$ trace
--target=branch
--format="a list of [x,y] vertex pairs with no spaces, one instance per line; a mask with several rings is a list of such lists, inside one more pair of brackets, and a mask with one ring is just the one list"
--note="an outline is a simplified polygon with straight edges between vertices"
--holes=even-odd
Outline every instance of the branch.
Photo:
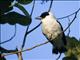
[[30,16],[32,16],[35,5],[35,0],[33,2],[32,10]]
[[[28,36],[27,32],[28,34],[28,30],[30,26],[31,25],[28,25],[25,33],[23,43],[22,42],[22,47],[21,48],[23,49],[25,45],[27,34]],[[32,16],[35,4],[35,0],[33,1],[33,5],[30,16]]]
[[[70,32],[70,26],[68,30],[67,36],[69,36]],[[69,20],[68,24],[69,26],[70,22],[70,18],[68,16],[68,22]]]
[[53,0],[51,0],[50,6],[48,12],[50,12],[52,6]]
[[57,18],[58,20],[66,18],[71,16],[75,14],[75,13],[80,11],[80,7],[78,10],[73,13],[63,17]]
[[78,12],[79,11],[75,12],[75,16],[68,26],[69,27],[65,27],[67,28],[62,32],[65,32],[75,20]]
[[[9,39],[5,41],[1,42],[0,43],[1,44],[7,43],[8,42],[12,40],[16,35],[16,24],[15,27],[15,31],[13,36]],[[1,35],[0,34],[0,36],[1,36]]]
[[48,43],[50,41],[46,41],[46,42],[36,45],[30,48],[26,49],[22,51],[17,51],[12,53],[6,54],[2,54],[2,57],[15,54],[27,51],[29,51],[35,48],[43,45]]
[[29,31],[26,33],[29,34],[30,33],[36,29],[41,25],[41,21],[40,23]]

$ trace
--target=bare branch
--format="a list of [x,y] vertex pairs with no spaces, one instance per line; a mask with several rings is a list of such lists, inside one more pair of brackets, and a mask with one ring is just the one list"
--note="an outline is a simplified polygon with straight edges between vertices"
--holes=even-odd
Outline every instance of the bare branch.
[[41,25],[41,21],[37,26],[33,28],[29,31],[26,33],[28,34],[35,30],[37,28]]
[[50,6],[48,12],[50,12],[52,6],[53,0],[51,0]]
[[[9,39],[5,41],[1,42],[0,43],[1,44],[3,44],[11,41],[16,35],[16,24],[15,26],[15,31],[13,36]],[[1,36],[1,35],[0,34],[0,36]]]
[[65,32],[75,20],[78,12],[75,12],[75,17],[73,19],[63,32]]
[[[69,36],[70,32],[70,26],[68,30],[67,36]],[[70,18],[68,16],[68,22],[69,20],[68,24],[69,26],[70,22]]]
[[[30,26],[31,25],[28,25],[25,33],[24,38],[22,45],[21,49],[22,47],[22,50],[25,45],[26,39],[26,38],[28,34],[27,35],[28,31],[28,30]],[[35,0],[33,1],[33,5],[30,16],[32,16],[35,4]]]
[[30,48],[26,49],[22,51],[10,52],[12,53],[7,54],[3,54],[2,57],[5,56],[6,56],[19,53],[22,52],[29,51],[35,48],[43,45],[48,43],[50,41],[46,41],[46,42],[36,45]]
[[73,13],[63,17],[57,18],[58,20],[66,18],[71,16],[75,14],[75,13],[80,11],[80,7],[78,10]]

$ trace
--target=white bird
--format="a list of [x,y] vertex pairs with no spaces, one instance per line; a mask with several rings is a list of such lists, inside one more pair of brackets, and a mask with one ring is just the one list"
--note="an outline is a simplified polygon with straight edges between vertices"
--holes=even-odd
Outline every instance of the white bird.
[[55,17],[56,16],[52,16],[54,15],[50,12],[45,12],[41,14],[39,18],[38,16],[36,19],[40,19],[42,23],[42,31],[45,36],[49,41],[52,45],[53,47],[52,53],[58,54],[59,53],[63,53],[67,51],[66,47],[67,43],[64,32],[63,33],[63,29],[61,25],[57,20]]

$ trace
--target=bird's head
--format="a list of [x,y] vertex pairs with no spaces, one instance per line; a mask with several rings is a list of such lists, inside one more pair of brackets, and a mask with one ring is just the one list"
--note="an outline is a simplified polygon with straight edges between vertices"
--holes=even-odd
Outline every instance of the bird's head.
[[53,16],[52,15],[52,13],[50,12],[44,12],[38,17],[36,17],[36,19],[41,20],[45,19],[45,18]]

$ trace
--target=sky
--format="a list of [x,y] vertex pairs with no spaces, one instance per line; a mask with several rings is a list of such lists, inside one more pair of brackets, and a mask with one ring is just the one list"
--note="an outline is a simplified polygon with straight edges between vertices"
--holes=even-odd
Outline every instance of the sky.
[[[56,58],[60,55],[58,54],[59,55],[52,54],[52,46],[49,42],[48,44],[38,47],[30,51],[24,52],[23,53],[23,60],[56,60]],[[53,1],[53,6],[52,4],[51,12],[56,16],[54,17],[58,18],[69,15],[70,14],[71,14],[80,8],[79,5],[80,7],[80,1]],[[25,32],[27,27],[26,26],[22,26],[18,24],[17,25],[17,29],[16,33],[17,31],[16,35],[12,40],[12,41],[6,43],[1,45],[3,47],[7,49],[15,49],[17,46],[19,50],[21,47]],[[24,49],[29,48],[36,45],[46,41],[47,40],[44,35],[43,35],[41,30],[41,26],[39,27],[34,31],[29,34],[26,39],[27,39],[26,44],[24,48]],[[37,1],[36,0],[35,5],[34,11],[32,17],[32,22],[29,29],[30,30],[34,27],[40,23],[40,21],[35,19],[35,17],[39,16],[42,12],[48,11],[50,2],[49,2],[42,4],[41,5],[41,1]],[[13,26],[8,24],[3,24],[5,25],[1,25],[1,41],[5,41],[9,39],[14,33],[15,29],[13,28],[15,28],[13,24]],[[79,28],[80,24],[80,20],[79,18],[80,12],[79,12],[77,17],[76,19],[70,27],[71,33],[70,31],[70,36],[72,37],[76,37],[78,39],[80,38],[80,34],[79,30],[80,32],[80,26]],[[66,17],[65,19],[59,20],[58,20],[62,25],[64,30],[68,25],[68,20]],[[6,56],[6,59],[9,60],[18,60],[17,56],[15,55],[9,55],[11,56]],[[32,5],[33,1],[32,3],[24,6],[29,13],[31,12]],[[15,6],[13,11],[15,11],[21,14],[24,14],[17,8]],[[64,56],[64,54],[62,54],[61,58],[58,60],[61,60]],[[68,31],[66,31],[65,33],[67,36]],[[70,19],[73,20],[71,19],[75,16],[71,16]]]

